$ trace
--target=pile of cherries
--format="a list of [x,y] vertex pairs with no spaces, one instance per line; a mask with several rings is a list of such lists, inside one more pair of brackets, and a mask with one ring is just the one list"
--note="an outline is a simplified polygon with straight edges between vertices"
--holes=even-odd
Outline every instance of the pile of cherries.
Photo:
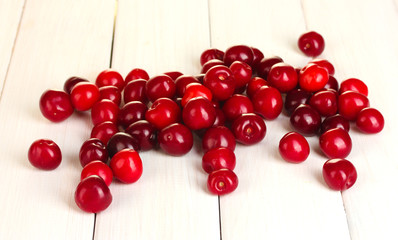
[[[234,152],[236,144],[253,145],[263,140],[266,134],[265,120],[277,119],[284,107],[296,132],[288,132],[279,142],[279,152],[284,160],[295,163],[303,162],[309,156],[310,148],[305,136],[319,135],[319,147],[328,159],[323,166],[323,175],[326,183],[334,190],[345,190],[355,183],[357,175],[354,165],[346,159],[353,147],[349,133],[350,121],[355,122],[358,129],[366,133],[377,133],[383,129],[384,119],[379,111],[369,107],[367,86],[359,79],[352,78],[342,81],[340,85],[333,76],[335,71],[333,65],[325,59],[314,59],[302,68],[296,68],[286,63],[279,57],[265,57],[259,49],[243,45],[229,47],[225,52],[215,49],[205,50],[200,57],[202,73],[196,76],[184,75],[178,71],[150,77],[144,69],[134,69],[124,78],[117,72],[111,69],[101,72],[94,83],[79,77],[71,77],[64,83],[64,91],[48,90],[43,93],[40,100],[40,109],[43,115],[52,122],[60,122],[68,118],[75,111],[91,111],[92,129],[90,138],[82,144],[79,155],[82,167],[81,180],[75,191],[75,201],[82,210],[95,213],[105,209],[113,202],[109,187],[114,178],[124,183],[134,183],[141,177],[143,169],[139,152],[160,147],[165,153],[175,156],[181,156],[193,149],[193,133],[201,137],[203,151],[202,166],[208,177],[207,186],[210,193],[221,195],[234,191],[238,185],[238,178],[234,171],[236,160]],[[59,147],[52,140],[40,139],[31,144],[28,155],[29,161],[36,167],[47,170],[55,169],[60,165],[62,157]],[[298,45],[304,54],[315,57],[321,54],[325,45],[322,36],[315,32],[308,32],[299,37]]]

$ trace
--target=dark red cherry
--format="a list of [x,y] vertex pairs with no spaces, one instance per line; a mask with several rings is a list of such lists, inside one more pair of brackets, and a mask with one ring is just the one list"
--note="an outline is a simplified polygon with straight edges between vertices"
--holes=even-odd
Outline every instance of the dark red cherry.
[[224,56],[224,52],[218,49],[214,48],[210,49],[208,49],[203,52],[200,57],[200,62],[202,66],[210,60],[214,59],[223,60]]
[[73,114],[74,110],[70,97],[70,95],[62,91],[52,90],[46,90],[42,95],[39,102],[40,110],[44,117],[53,122],[60,122],[65,120]]
[[358,129],[365,133],[376,133],[381,132],[384,127],[384,118],[383,116],[377,109],[373,108],[363,108],[358,114],[356,121],[356,125]]
[[28,159],[31,164],[35,167],[44,170],[52,170],[58,167],[61,163],[62,157],[61,151],[59,147],[54,141],[47,139],[40,139],[33,142],[30,147],[28,151]]
[[108,121],[97,124],[93,127],[90,136],[90,138],[94,138],[98,139],[103,143],[106,145],[111,137],[118,132],[118,129],[116,124],[112,122]]
[[235,119],[243,114],[248,113],[252,113],[254,112],[254,108],[252,103],[248,97],[240,94],[235,94],[229,98],[224,104],[222,109],[224,113],[226,118],[231,121]]
[[112,171],[109,166],[101,161],[93,161],[89,163],[83,168],[83,169],[81,173],[81,181],[90,176],[96,175],[102,178],[108,187],[109,187],[113,179],[113,175]]
[[227,127],[223,126],[219,126],[215,127],[212,127],[207,130],[204,135],[202,139],[202,148],[204,152],[206,152],[212,149],[222,147],[228,148],[233,151],[235,150],[236,143],[235,138],[233,134]]
[[328,69],[329,76],[334,75],[335,71],[334,67],[328,60],[324,59],[321,59],[317,58],[319,59],[314,59],[309,62],[309,63],[313,63],[319,66],[324,67],[327,71]]
[[176,88],[176,93],[178,97],[183,97],[186,89],[189,84],[194,83],[200,83],[199,81],[196,77],[188,75],[183,75],[179,77],[175,80]]
[[64,86],[64,88],[63,88],[66,93],[70,94],[73,88],[77,83],[84,82],[90,82],[87,79],[79,77],[74,76],[69,78],[65,81]]
[[308,157],[310,153],[310,147],[305,137],[300,134],[296,132],[289,132],[283,136],[279,143],[279,152],[284,160],[294,163],[299,163],[305,161]]
[[253,52],[253,60],[251,66],[254,69],[252,70],[256,70],[257,66],[264,57],[264,55],[258,48],[252,47],[251,48]]
[[144,103],[137,101],[133,101],[124,105],[120,110],[118,116],[118,121],[117,121],[119,125],[120,126],[125,129],[126,128],[131,124],[137,121],[145,119],[145,115],[148,109],[146,105]]
[[215,59],[211,59],[213,60],[210,60],[203,65],[201,72],[202,74],[206,74],[208,70],[215,66],[225,66],[225,63],[221,60]]
[[216,112],[214,107],[212,103],[207,99],[202,97],[198,97],[192,99],[187,102],[183,109],[182,113],[182,117],[184,124],[188,127],[193,130],[197,130],[207,128],[212,126],[215,120],[216,116]]
[[219,148],[215,148],[205,153],[202,158],[202,168],[208,173],[210,173],[216,170],[227,168],[226,169],[234,170],[236,163],[236,157],[233,151],[227,148],[221,147]]
[[174,81],[179,77],[183,75],[184,74],[178,71],[169,71],[171,72],[166,72],[163,74],[168,76]]
[[127,84],[124,89],[123,94],[124,102],[127,103],[134,101],[139,101],[145,104],[148,102],[147,96],[146,95],[146,91],[145,87],[146,87],[147,80],[143,79],[137,79],[129,82]]
[[272,86],[278,89],[279,91],[284,93],[296,88],[296,87],[298,83],[298,76],[293,66],[287,64],[282,62],[283,63],[277,63],[272,66],[269,72],[267,80],[271,86]]
[[238,178],[234,172],[232,170],[228,169],[222,169],[211,172],[210,175],[209,173],[207,184],[208,190],[212,193],[216,195],[224,195],[232,192],[237,188],[238,184]]
[[91,115],[92,123],[95,125],[108,121],[115,123],[117,122],[119,111],[119,107],[115,103],[110,100],[105,99],[97,102],[94,104],[91,110]]
[[243,114],[234,120],[231,127],[232,131],[233,132],[237,142],[247,145],[252,145],[259,142],[265,138],[266,132],[266,126],[263,119],[258,115],[254,113],[246,113],[248,114]]
[[330,75],[329,74],[329,78],[328,81],[324,87],[324,89],[329,90],[327,89],[332,89],[336,91],[340,90],[339,89],[339,84],[335,77]]
[[236,88],[240,88],[245,87],[252,77],[252,68],[247,64],[243,62],[238,61],[234,61],[229,67],[234,76],[235,80],[235,86]]
[[107,99],[113,102],[118,106],[120,106],[121,100],[121,93],[119,89],[115,86],[104,86],[99,88],[100,93],[100,97],[98,101],[100,101],[106,99]]
[[329,159],[334,158],[344,158],[348,156],[351,151],[352,147],[352,142],[348,132],[340,128],[335,128],[327,131],[322,134],[319,139],[319,144],[322,151]]
[[298,42],[299,49],[306,55],[312,57],[316,57],[320,55],[323,51],[325,47],[325,42],[322,36],[318,33],[314,31],[310,31],[303,34],[299,37]]
[[312,135],[316,134],[319,130],[321,123],[321,118],[319,114],[315,109],[308,105],[304,104],[302,104],[295,109],[290,118],[290,121],[293,127],[299,132],[305,135]]
[[229,48],[225,51],[224,58],[223,60],[226,65],[229,66],[235,61],[239,61],[247,63],[249,65],[251,65],[253,61],[254,57],[254,56],[253,52],[251,48],[245,45],[237,45]]
[[205,86],[210,89],[213,95],[213,97],[219,100],[225,100],[227,99],[234,93],[236,81],[233,74],[229,68],[225,66],[215,66],[210,69],[205,75],[203,81],[204,86]]
[[159,132],[158,136],[158,140],[160,148],[168,154],[175,156],[180,156],[184,155],[189,152],[192,148],[193,144],[193,136],[190,129],[184,125],[179,123],[174,123],[164,128]]
[[288,113],[291,114],[299,105],[307,103],[307,102],[310,98],[312,95],[312,93],[306,91],[301,89],[293,89],[287,93],[284,104],[284,106]]
[[336,114],[338,110],[337,105],[337,96],[335,92],[331,90],[324,90],[316,93],[309,99],[309,104],[323,116],[331,116]]
[[147,81],[146,86],[146,95],[148,99],[152,102],[160,98],[173,98],[176,92],[176,88],[175,83],[172,78],[166,75],[159,75],[151,78]]
[[108,152],[109,157],[112,158],[115,154],[124,149],[132,149],[136,151],[140,151],[140,147],[137,139],[134,138],[130,135],[126,133],[121,132],[117,132],[119,133],[114,134],[109,140],[106,148]]
[[272,66],[276,64],[277,63],[283,62],[283,59],[277,56],[272,56],[274,57],[264,58],[262,59],[257,66],[257,75],[262,78],[267,80],[269,72]]
[[357,172],[353,164],[349,161],[345,159],[330,159],[324,163],[323,168],[323,177],[325,181],[330,188],[334,190],[341,191],[348,189],[353,186],[357,179]]
[[108,187],[102,178],[96,175],[92,175],[82,180],[76,188],[74,198],[76,203],[79,208],[86,212],[91,213],[97,213],[102,211],[109,207],[112,201],[112,196],[110,191]]
[[323,133],[331,129],[336,128],[340,128],[348,132],[349,132],[350,128],[350,124],[349,121],[340,115],[339,114],[335,114],[337,115],[330,116],[324,119],[321,125],[321,133]]
[[137,140],[139,144],[142,151],[146,151],[152,149],[156,146],[157,142],[157,131],[155,127],[152,124],[145,120],[140,120],[138,121],[133,123],[124,131],[129,134],[130,134],[133,138]]
[[79,152],[79,156],[80,162],[82,166],[83,167],[89,163],[93,161],[99,160],[105,163],[107,163],[108,159],[108,153],[105,146],[103,142],[102,143],[99,139],[93,138],[86,140],[82,145]]
[[141,79],[148,80],[149,78],[149,77],[148,73],[144,70],[139,68],[134,68],[136,69],[132,69],[127,75],[125,79],[125,83],[127,84],[132,81],[137,79]]

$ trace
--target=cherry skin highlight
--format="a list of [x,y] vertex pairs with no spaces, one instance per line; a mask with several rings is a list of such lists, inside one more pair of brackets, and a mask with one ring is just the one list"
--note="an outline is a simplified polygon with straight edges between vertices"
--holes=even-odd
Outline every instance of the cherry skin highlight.
[[356,125],[358,129],[365,133],[369,133],[371,134],[381,132],[384,127],[384,118],[383,116],[377,109],[373,108],[363,108],[358,114],[356,121]]
[[39,102],[40,110],[44,117],[53,122],[60,122],[65,120],[73,114],[74,110],[70,97],[68,94],[62,91],[52,90],[46,90],[42,95]]
[[143,172],[142,161],[139,155],[135,150],[131,149],[123,149],[117,153],[113,156],[110,162],[110,167],[113,172],[115,177],[120,181],[127,184],[137,182],[141,176]]
[[86,212],[91,213],[97,213],[102,211],[109,207],[112,201],[112,196],[110,191],[103,179],[98,176],[94,175],[86,178],[82,180],[79,184],[76,189],[74,198],[76,203],[79,208]]
[[336,129],[331,129],[325,132],[320,136],[319,140],[319,144],[322,151],[328,158],[344,158],[348,156],[351,151],[352,147],[352,141],[347,131],[344,130],[340,128],[334,128]]
[[61,151],[57,144],[53,141],[48,139],[40,139],[33,142],[30,147],[28,151],[28,159],[31,164],[35,167],[44,170],[52,170],[56,168],[60,165],[62,158]]
[[213,171],[225,168],[227,169],[234,170],[236,163],[236,157],[233,151],[227,148],[221,147],[219,148],[215,148],[205,153],[202,158],[202,167],[205,171],[206,172],[210,174]]
[[357,179],[357,172],[353,164],[349,161],[345,159],[330,159],[324,163],[322,172],[324,180],[330,188],[334,190],[341,191],[351,188],[355,183]]

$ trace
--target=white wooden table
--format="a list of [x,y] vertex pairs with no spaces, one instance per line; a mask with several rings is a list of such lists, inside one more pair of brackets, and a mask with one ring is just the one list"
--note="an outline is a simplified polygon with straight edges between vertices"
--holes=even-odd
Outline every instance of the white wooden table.
[[[218,0],[200,1],[172,0],[167,1],[155,0],[80,0],[0,0],[0,239],[141,239],[222,239],[226,240],[259,239],[398,239],[398,149],[397,145],[398,61],[398,0],[278,0],[250,0],[246,1]],[[363,135],[353,128],[351,135],[354,146],[349,158],[356,166],[359,177],[354,187],[342,193],[330,190],[323,181],[321,171],[325,158],[319,153],[316,136],[308,138],[312,149],[309,159],[301,164],[290,164],[283,161],[277,152],[278,139],[292,129],[285,114],[266,122],[268,130],[266,138],[254,147],[238,146],[236,152],[238,161],[236,169],[241,184],[234,193],[219,198],[206,192],[206,173],[200,168],[201,154],[197,147],[183,157],[169,157],[157,150],[141,153],[144,166],[143,176],[137,183],[129,185],[114,183],[110,186],[114,201],[107,210],[96,215],[82,212],[74,203],[73,194],[78,183],[81,169],[78,157],[79,146],[89,137],[91,125],[88,114],[75,114],[63,123],[54,124],[42,117],[37,103],[43,91],[50,88],[61,89],[65,80],[74,74],[94,81],[99,72],[111,66],[125,75],[134,67],[144,68],[152,75],[174,70],[193,75],[200,71],[199,56],[204,49],[215,47],[223,50],[235,44],[245,44],[257,47],[267,56],[277,55],[294,66],[304,66],[310,59],[299,52],[296,43],[298,36],[308,30],[320,31],[326,41],[326,49],[321,56],[331,61],[336,69],[336,78],[340,81],[352,77],[360,78],[368,85],[370,102],[384,114],[386,124],[382,133],[374,135]],[[63,153],[63,162],[56,170],[47,172],[35,169],[27,161],[27,150],[33,141],[40,138],[50,138],[59,144]]]

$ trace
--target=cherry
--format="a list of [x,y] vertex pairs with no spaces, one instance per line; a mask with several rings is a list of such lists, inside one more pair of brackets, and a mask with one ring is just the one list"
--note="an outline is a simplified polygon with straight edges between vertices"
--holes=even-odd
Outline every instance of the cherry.
[[30,147],[28,151],[28,159],[31,164],[35,167],[44,170],[52,170],[56,168],[60,165],[62,158],[61,151],[57,144],[53,141],[48,139],[40,139],[33,142]]
[[115,86],[102,86],[104,87],[100,87],[99,90],[100,94],[99,101],[106,99],[107,99],[113,102],[118,106],[120,105],[121,101],[121,93],[119,89]]
[[357,179],[357,172],[353,164],[349,161],[345,159],[330,159],[324,163],[323,168],[323,177],[325,181],[330,188],[334,190],[341,191],[348,189],[353,186]]
[[233,151],[227,148],[221,147],[219,148],[215,148],[205,153],[202,158],[202,168],[208,173],[210,173],[216,170],[227,168],[226,169],[234,170],[236,163],[236,157]]
[[130,82],[134,80],[139,79],[149,80],[149,76],[147,72],[145,70],[138,68],[134,68],[136,69],[132,69],[127,75],[125,79],[126,86],[129,82]]
[[172,78],[166,75],[159,75],[149,79],[146,84],[146,95],[148,99],[152,102],[160,98],[173,98],[176,92],[176,87],[174,82]]
[[141,177],[143,170],[142,161],[139,155],[135,150],[131,149],[123,149],[115,154],[112,158],[110,162],[110,167],[113,172],[115,177],[120,181],[124,183],[133,183],[137,181]]
[[214,66],[206,73],[203,80],[203,84],[208,88],[210,89],[214,97],[215,98],[219,100],[225,100],[231,96],[234,93],[235,89],[235,79],[233,74],[229,68],[225,66]]
[[324,87],[324,89],[329,90],[327,89],[332,89],[336,91],[336,93],[339,89],[339,85],[335,77],[334,77],[330,75],[329,76],[329,77],[328,81]]
[[263,119],[255,113],[247,113],[243,114],[234,120],[231,127],[232,131],[233,132],[237,142],[247,145],[252,145],[259,142],[265,138],[266,132],[266,126]]
[[189,152],[192,148],[193,144],[193,136],[189,128],[182,124],[178,123],[174,123],[164,128],[159,132],[158,137],[158,141],[161,149],[165,152],[170,155],[176,156],[180,156],[184,155]]
[[310,148],[308,143],[304,136],[296,132],[289,132],[283,136],[279,143],[279,152],[283,159],[289,162],[295,163],[299,163],[305,161],[308,157],[310,153]]
[[325,47],[325,42],[322,36],[318,33],[314,31],[310,31],[303,34],[299,37],[298,42],[298,46],[301,51],[306,55],[310,57],[316,57],[320,55],[323,51]]
[[100,140],[100,141],[106,145],[111,137],[118,132],[118,128],[117,128],[116,124],[110,121],[105,121],[94,126],[92,129],[90,136],[90,138],[95,138]]
[[270,84],[272,86],[278,89],[279,91],[284,93],[289,91],[293,89],[297,86],[298,82],[298,76],[295,69],[292,66],[282,62],[281,63],[277,63],[272,66],[269,72],[267,80]]
[[106,148],[108,152],[110,158],[111,158],[116,154],[119,152],[124,149],[132,149],[136,151],[140,151],[140,147],[137,139],[134,138],[130,135],[126,133],[121,132],[117,132],[119,133],[114,134],[109,140]]
[[310,105],[316,110],[323,116],[331,116],[336,114],[338,110],[337,107],[337,97],[335,92],[332,92],[335,90],[325,90],[315,93],[309,100],[309,105]]
[[368,98],[364,95],[363,94],[351,91],[347,91],[343,93],[338,97],[338,104],[339,114],[351,121],[355,121],[359,112],[363,109],[367,107],[369,107],[369,102]]
[[66,119],[72,115],[74,111],[70,98],[68,94],[62,91],[52,90],[47,90],[41,96],[39,104],[41,112],[45,118],[53,122],[60,122]]
[[108,159],[108,152],[103,142],[102,143],[99,139],[93,138],[86,140],[82,145],[79,152],[79,156],[80,162],[82,167],[86,166],[90,162],[98,160],[107,163]]
[[254,108],[252,103],[248,97],[240,94],[235,94],[229,98],[224,104],[222,109],[225,115],[226,119],[227,119],[231,121],[235,119],[241,115],[247,113],[252,113],[254,112]]
[[247,86],[246,93],[250,99],[251,98],[252,98],[255,93],[260,87],[269,85],[267,81],[262,78],[258,77],[254,77],[249,81]]
[[227,127],[223,126],[218,126],[216,127],[212,127],[208,129],[207,130],[204,135],[202,139],[202,148],[205,153],[210,150],[216,148],[223,147],[228,148],[233,151],[235,150],[236,144],[235,138],[233,134]]
[[103,71],[98,75],[95,83],[99,88],[105,86],[115,86],[120,90],[118,91],[122,91],[125,85],[125,83],[123,77],[117,71],[110,69],[108,69]]
[[128,103],[134,101],[139,101],[146,104],[148,101],[146,94],[146,86],[147,80],[141,79],[137,79],[131,81],[127,83],[123,92],[123,98],[125,103]]
[[84,82],[89,82],[88,80],[80,77],[78,77],[74,76],[69,78],[65,81],[64,86],[64,88],[63,88],[66,93],[70,94],[73,88],[77,83]]
[[214,107],[212,103],[207,99],[202,97],[198,97],[192,99],[188,101],[183,109],[182,114],[182,118],[185,125],[189,128],[193,130],[197,130],[207,128],[212,126],[215,120],[216,116],[216,112]]
[[328,60],[324,59],[314,59],[309,62],[309,63],[313,63],[324,68],[328,71],[329,75],[330,77],[330,75],[334,75],[335,71],[334,67]]
[[253,52],[253,60],[251,65],[254,71],[257,67],[257,66],[264,57],[264,55],[258,48],[252,47],[251,48]]
[[174,81],[179,77],[183,75],[183,73],[176,71],[172,71],[170,72],[166,72],[163,74],[168,76]]
[[280,92],[275,88],[267,86],[264,86],[259,89],[255,93],[252,98],[253,105],[254,107],[254,111],[259,114],[266,119],[271,120],[277,118],[282,111],[283,105],[283,100]]
[[81,82],[77,84],[76,84],[74,88],[72,89],[71,94],[71,100],[72,104],[76,110],[81,111],[85,111],[91,109],[95,102],[97,102],[100,96],[99,88],[94,84],[90,82]]
[[176,88],[176,93],[178,97],[183,97],[185,93],[185,91],[188,85],[192,83],[200,83],[198,79],[196,77],[188,75],[183,75],[179,77],[175,80]]
[[119,111],[119,107],[115,103],[110,100],[105,99],[97,102],[94,104],[91,110],[91,115],[92,123],[95,125],[108,121],[115,123],[117,122]]
[[319,141],[320,147],[323,153],[329,158],[344,158],[348,156],[351,151],[352,147],[352,142],[348,132],[340,128],[334,128],[336,129],[331,129],[325,132],[320,136]]
[[340,128],[348,132],[349,132],[350,128],[350,124],[349,121],[340,115],[339,114],[335,114],[337,115],[330,116],[324,119],[321,125],[321,133],[323,133],[331,129],[336,128]]
[[315,92],[320,90],[325,87],[328,81],[329,77],[328,71],[324,68],[313,63],[310,63],[304,67],[300,72],[299,79],[299,84],[302,89],[311,92]]
[[245,87],[247,83],[251,80],[252,74],[252,68],[247,64],[243,62],[237,61],[236,61],[232,63],[229,68],[234,76],[235,80],[235,86],[236,88],[240,88]]
[[76,203],[79,208],[86,212],[93,213],[97,213],[102,211],[109,207],[112,201],[112,196],[110,191],[103,179],[98,176],[94,175],[86,178],[82,180],[79,184],[76,189],[74,198]]
[[220,108],[216,108],[216,117],[214,122],[212,126],[214,127],[219,126],[224,126],[226,121],[226,117],[224,113]]
[[253,52],[251,48],[245,45],[238,45],[230,47],[226,50],[224,56],[223,60],[227,66],[229,66],[235,61],[239,61],[247,63],[249,65],[251,65],[253,61],[254,56]]
[[203,74],[207,73],[208,70],[215,66],[225,66],[225,63],[221,60],[216,59],[212,59],[205,63],[202,67],[201,73]]
[[307,103],[307,102],[311,97],[312,95],[313,94],[302,89],[294,89],[290,91],[286,94],[286,96],[284,106],[288,113],[291,114],[299,105]]
[[264,79],[267,79],[268,77],[269,72],[272,66],[276,64],[277,63],[283,62],[283,59],[277,56],[272,56],[274,57],[264,58],[262,59],[257,66],[257,72],[258,76]]
[[304,104],[302,104],[295,109],[290,118],[290,121],[293,127],[299,132],[306,135],[313,135],[317,133],[320,127],[321,123],[321,118],[319,114],[315,109],[308,105]]
[[145,116],[148,109],[146,105],[144,103],[137,101],[133,101],[126,104],[120,109],[118,117],[118,123],[121,127],[125,129],[126,128],[131,124],[137,121],[145,119]]
[[144,120],[140,120],[138,121],[133,123],[124,131],[138,141],[141,150],[144,151],[150,150],[156,146],[157,132],[156,128],[150,123],[148,121]]
[[111,183],[113,178],[113,174],[111,169],[110,169],[108,165],[107,165],[101,161],[93,161],[89,163],[83,168],[83,169],[81,173],[81,181],[90,176],[96,175],[102,178],[108,187],[109,187]]
[[358,129],[365,133],[377,133],[381,131],[384,127],[384,118],[383,116],[377,109],[373,108],[363,108],[358,114],[356,121],[356,125]]
[[198,83],[191,83],[187,85],[182,99],[181,101],[181,105],[184,107],[188,101],[194,98],[201,97],[203,97],[209,100],[210,102],[212,99],[212,92],[206,87],[200,83],[196,82]]
[[234,172],[232,170],[228,169],[222,169],[211,172],[208,177],[207,184],[208,190],[213,194],[218,195],[222,195],[227,194],[232,192],[237,188],[238,184],[238,178]]
[[368,96],[368,88],[366,84],[362,81],[356,78],[350,78],[341,82],[339,92],[341,94],[344,92],[348,91],[352,91],[360,93],[366,96]]
[[224,56],[224,52],[218,49],[214,48],[210,49],[208,49],[203,52],[200,57],[200,63],[202,66],[210,60],[214,59],[223,60]]
[[173,123],[179,122],[181,118],[181,110],[177,103],[172,100],[168,98],[160,98],[155,101],[148,110],[145,114],[145,119],[153,125],[159,130]]

